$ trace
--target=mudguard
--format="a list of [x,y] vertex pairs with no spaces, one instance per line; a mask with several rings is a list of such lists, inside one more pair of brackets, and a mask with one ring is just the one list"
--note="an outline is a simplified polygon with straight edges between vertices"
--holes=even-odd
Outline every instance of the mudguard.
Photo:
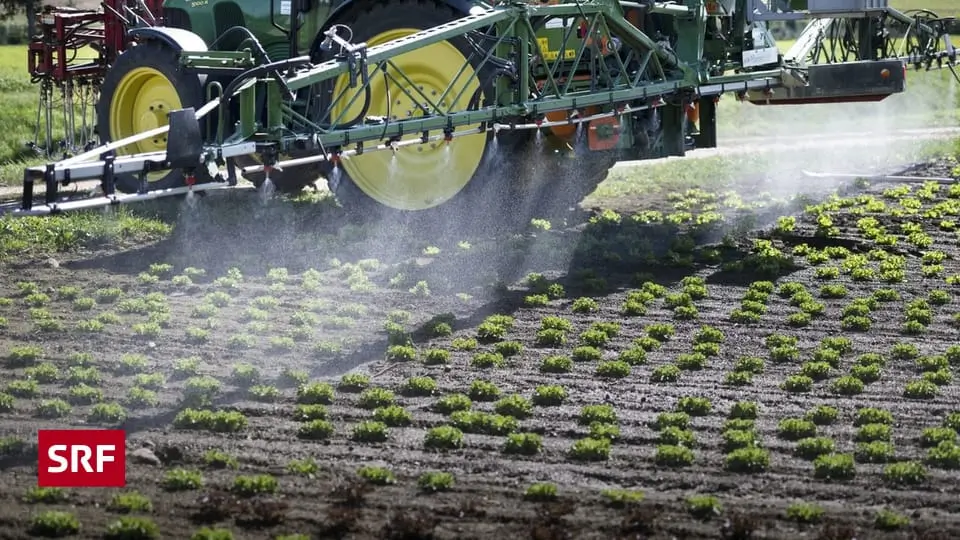
[[129,30],[127,34],[130,39],[142,40],[153,40],[161,42],[170,47],[177,52],[187,51],[192,52],[204,52],[208,50],[207,44],[201,37],[191,31],[178,28],[162,27],[140,27]]
[[[492,7],[484,2],[476,0],[435,0],[439,3],[446,4],[458,12],[465,16],[469,14],[471,10],[476,8],[487,9]],[[332,24],[336,23],[340,16],[357,3],[372,1],[370,0],[342,0],[334,2],[336,6],[333,8],[323,24],[322,30],[327,30]],[[311,46],[310,50],[314,52],[319,50],[319,46],[325,37],[321,31]]]

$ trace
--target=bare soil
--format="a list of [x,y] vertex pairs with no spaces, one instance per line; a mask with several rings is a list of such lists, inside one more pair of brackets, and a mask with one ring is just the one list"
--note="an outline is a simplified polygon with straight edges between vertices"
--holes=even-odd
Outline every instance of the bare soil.
[[[328,538],[960,538],[960,494],[955,471],[928,465],[926,478],[916,485],[893,485],[882,477],[885,464],[857,462],[855,478],[837,482],[814,478],[812,461],[795,455],[796,443],[778,435],[778,422],[825,404],[840,410],[835,424],[817,426],[817,435],[834,439],[837,452],[853,453],[857,447],[854,417],[860,406],[891,410],[896,460],[924,460],[921,433],[960,408],[956,382],[948,381],[931,400],[904,399],[904,384],[921,376],[914,362],[889,356],[894,342],[915,343],[923,356],[942,355],[957,339],[957,299],[932,307],[932,320],[922,335],[903,334],[905,304],[936,289],[951,290],[944,277],[960,273],[957,234],[940,226],[949,216],[921,213],[951,199],[945,185],[913,215],[893,216],[896,199],[885,199],[889,211],[856,215],[859,203],[828,212],[838,230],[830,237],[817,236],[811,218],[798,219],[796,231],[773,238],[787,256],[795,245],[840,246],[864,254],[877,247],[858,230],[857,220],[869,214],[899,239],[889,252],[907,258],[903,283],[817,279],[817,267],[796,256],[797,269],[768,276],[723,267],[746,257],[750,243],[741,233],[770,224],[791,209],[769,202],[736,211],[717,200],[726,221],[685,234],[686,227],[641,224],[630,217],[645,210],[672,212],[679,201],[694,202],[690,212],[703,216],[708,197],[685,194],[608,205],[619,213],[592,220],[571,213],[567,223],[513,238],[414,237],[395,223],[363,229],[343,224],[335,209],[311,210],[283,203],[262,206],[245,198],[220,198],[229,209],[156,207],[177,227],[171,238],[152,245],[28,257],[0,266],[0,296],[13,300],[0,310],[8,325],[0,336],[0,353],[33,343],[58,370],[56,380],[41,383],[36,397],[19,397],[0,420],[0,434],[35,443],[37,428],[86,427],[93,406],[75,403],[62,418],[48,419],[35,414],[41,400],[69,397],[74,353],[91,353],[101,376],[102,402],[124,404],[128,417],[119,426],[128,433],[128,487],[150,498],[163,538],[186,538],[202,526],[229,528],[236,538],[266,538],[295,533]],[[537,385],[562,385],[568,397],[560,406],[534,406],[517,431],[541,434],[543,450],[532,457],[505,454],[503,435],[464,434],[465,447],[447,452],[424,449],[426,431],[452,421],[433,406],[444,396],[466,392],[477,379],[493,382],[504,396],[518,394],[530,399]],[[297,388],[282,377],[288,370],[305,370],[312,382],[328,381],[336,388],[341,374],[352,370],[370,375],[370,386],[388,389],[413,418],[411,426],[390,428],[385,443],[358,442],[350,438],[355,425],[374,416],[357,393],[338,389],[328,410],[335,434],[320,442],[298,438]],[[0,538],[24,538],[34,513],[52,508],[73,512],[83,525],[78,537],[98,537],[119,515],[106,507],[115,490],[70,490],[64,503],[30,504],[22,496],[36,484],[35,449],[1,458]],[[601,349],[604,362],[633,347],[652,323],[673,323],[676,333],[620,379],[598,376],[598,361],[575,362],[568,373],[544,373],[539,367],[546,356],[572,354],[581,333],[598,322],[619,322],[620,330]],[[236,433],[177,429],[171,424],[183,405],[185,377],[174,372],[175,360],[195,356],[202,360],[198,373],[221,381],[212,409],[243,412],[248,424]],[[711,412],[691,418],[695,460],[684,468],[659,465],[655,460],[660,435],[650,424],[660,413],[673,411],[684,395],[710,398]],[[805,328],[793,328],[785,318],[798,309],[774,292],[760,321],[749,325],[730,321],[752,281],[802,283],[825,309]],[[728,471],[722,433],[733,403],[756,401],[758,445],[769,450],[769,465],[759,473]],[[616,408],[620,432],[607,459],[593,462],[573,459],[570,447],[590,431],[577,421],[582,406],[606,403]],[[708,295],[694,300],[698,318],[678,321],[662,297],[649,302],[645,315],[626,316],[622,309],[627,296],[652,280],[679,294],[692,277],[704,279]],[[477,337],[481,322],[491,314],[509,315],[515,322],[503,339],[524,346],[500,368],[478,368],[470,363],[478,351],[493,351],[495,343],[481,343],[476,351],[453,350],[454,339]],[[836,367],[807,393],[790,393],[779,386],[809,360],[823,337],[843,335],[853,342]],[[694,335],[706,324],[725,334],[719,352],[700,370],[684,370],[676,382],[652,382],[653,371],[692,351]],[[855,396],[835,395],[830,384],[850,371],[858,355],[879,352],[888,359],[881,377]],[[841,311],[854,298],[868,297],[880,288],[896,288],[901,300],[877,306],[868,332],[841,328]],[[405,313],[420,359],[409,362],[387,361],[384,323]],[[149,321],[149,313],[128,313],[149,294],[160,292],[167,306],[159,335],[135,336],[134,325]],[[276,493],[243,498],[230,490],[237,475],[274,474],[280,483]],[[564,294],[537,308],[524,303],[534,292],[521,279],[533,271],[564,287]],[[573,324],[564,346],[538,347],[535,338],[544,317],[563,317]],[[259,401],[231,373],[242,362],[257,367],[261,383],[280,390],[275,400]],[[82,298],[112,286],[124,290],[120,298],[80,312],[64,295],[63,286],[79,287]],[[190,491],[165,491],[160,482],[175,467],[203,471],[204,486]],[[800,359],[773,362],[764,340],[774,333],[797,337]],[[744,355],[766,359],[766,369],[743,387],[724,382]],[[155,405],[137,406],[127,399],[144,374],[163,373]],[[819,522],[803,525],[784,517],[787,507],[799,501],[820,504],[826,512]],[[453,472],[455,483],[448,491],[424,493],[416,480],[425,471]],[[388,467],[397,477],[393,485],[373,486],[359,480],[356,471],[367,464]],[[713,516],[693,517],[685,499],[694,494],[715,495],[723,505]],[[599,494],[609,487],[642,490],[645,500],[620,509]],[[874,527],[874,514],[883,507],[908,516],[911,524],[891,532]],[[554,482],[560,491],[554,502],[525,501],[524,490],[534,482]],[[404,396],[404,382],[415,376],[431,376],[438,385],[432,396]],[[51,299],[32,315],[17,282],[33,282]],[[933,240],[929,247],[909,246],[898,224],[916,222]],[[420,328],[440,314],[453,314],[452,335],[435,337]],[[928,278],[921,275],[922,252],[943,250],[942,273]],[[202,456],[213,448],[237,458],[238,469],[209,467]],[[308,477],[286,470],[290,460],[315,459],[319,470]],[[10,364],[0,374],[0,390],[32,373]],[[909,174],[949,176],[953,164],[939,163],[913,168]],[[122,355],[144,354],[149,364],[133,373],[121,370]],[[174,270],[153,283],[140,276],[155,263],[172,263]],[[428,349],[451,350],[448,365],[428,365],[422,361]],[[187,287],[172,280],[189,266],[207,271]],[[586,296],[598,302],[595,312],[574,313],[573,300]],[[821,298],[824,283],[844,284],[846,298]],[[80,326],[98,316],[109,322],[100,333],[82,332]],[[243,274],[234,288],[215,282],[232,268]],[[210,331],[204,344],[188,340],[187,329]],[[286,268],[290,277],[282,282],[268,278],[269,269]],[[248,307],[265,306],[265,321],[251,321]],[[892,185],[877,185],[851,195],[880,195]],[[472,409],[492,413],[495,402],[473,400]],[[222,300],[223,305],[204,314],[196,308]]]

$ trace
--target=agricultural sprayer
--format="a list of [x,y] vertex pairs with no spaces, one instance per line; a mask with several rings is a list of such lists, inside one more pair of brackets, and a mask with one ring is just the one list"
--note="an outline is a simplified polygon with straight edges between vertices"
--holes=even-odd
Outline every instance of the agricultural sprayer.
[[[51,10],[42,16],[41,34],[30,47],[30,70],[43,87],[49,131],[51,94],[59,87],[72,134],[77,87],[94,92],[96,140],[83,147],[71,134],[60,161],[25,169],[20,215],[43,214],[231,188],[245,178],[264,191],[299,191],[323,177],[341,204],[358,214],[431,211],[459,200],[494,209],[487,197],[519,198],[531,176],[552,159],[575,164],[583,173],[556,177],[553,181],[596,185],[616,160],[681,156],[693,146],[716,147],[717,101],[725,93],[759,105],[879,101],[905,89],[907,67],[954,69],[956,54],[947,31],[950,21],[928,11],[898,12],[881,0],[679,0],[675,2],[596,0],[563,1],[375,0],[114,0],[103,2],[104,11]],[[782,55],[767,25],[768,21],[809,20],[794,47]],[[60,187],[84,180],[99,180],[101,193],[82,200],[62,200]],[[85,64],[71,60],[72,50],[95,50],[98,56]],[[33,198],[37,184],[44,184],[43,204]]]

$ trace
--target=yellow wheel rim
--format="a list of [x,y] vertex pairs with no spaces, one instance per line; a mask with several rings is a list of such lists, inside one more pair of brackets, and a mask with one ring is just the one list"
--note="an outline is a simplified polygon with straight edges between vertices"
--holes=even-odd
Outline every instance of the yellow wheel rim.
[[[423,210],[442,204],[457,194],[468,184],[480,165],[487,142],[486,134],[477,133],[457,137],[448,144],[442,140],[399,148],[395,153],[389,150],[345,157],[341,165],[359,189],[383,205],[400,210]],[[446,40],[423,49],[409,52],[396,58],[388,69],[393,77],[386,77],[374,67],[370,67],[371,87],[371,101],[366,115],[386,117],[395,120],[424,115],[420,106],[430,109],[430,101],[440,106],[441,110],[464,111],[479,87],[474,70],[469,65],[460,72],[467,60],[460,51]],[[345,75],[335,85],[333,96],[338,101],[331,110],[333,120],[343,123],[354,119],[363,110],[363,95],[351,105],[350,100],[360,87],[350,89]],[[365,41],[370,47],[404,37],[420,30],[406,28],[385,32]],[[456,132],[476,130],[478,125],[457,127]],[[420,138],[420,133],[404,136],[403,140]],[[415,88],[402,90],[400,86],[408,87],[412,81]],[[447,92],[447,87],[454,81],[453,88]],[[430,135],[441,135],[438,130]]]
[[[128,72],[120,81],[111,101],[109,112],[110,139],[115,141],[169,124],[167,116],[170,111],[182,108],[178,92],[172,83],[157,69],[146,67],[139,67]],[[118,150],[118,154],[126,155],[138,153],[165,151],[167,144],[167,133],[132,143]],[[151,183],[166,177],[166,173],[150,173],[147,178]]]

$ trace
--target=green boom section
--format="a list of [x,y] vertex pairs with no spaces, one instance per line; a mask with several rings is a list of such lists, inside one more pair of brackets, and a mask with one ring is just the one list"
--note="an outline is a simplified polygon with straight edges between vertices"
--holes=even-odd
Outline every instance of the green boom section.
[[[62,180],[92,178],[115,173],[138,174],[179,163],[205,163],[205,170],[216,171],[227,157],[258,153],[266,165],[283,155],[335,164],[338,156],[453,139],[471,133],[524,129],[564,130],[585,124],[596,147],[637,150],[651,158],[648,122],[655,116],[663,128],[659,155],[682,155],[690,126],[685,116],[697,103],[706,107],[706,122],[715,122],[714,97],[731,91],[755,104],[876,101],[904,89],[903,65],[953,67],[957,54],[946,37],[945,21],[930,13],[901,14],[878,0],[869,13],[857,7],[862,0],[817,0],[818,11],[805,14],[813,20],[797,41],[797,55],[781,55],[763,21],[799,14],[766,12],[767,19],[753,20],[756,6],[771,0],[679,0],[666,3],[643,0],[569,0],[473,2],[470,14],[374,47],[352,41],[353,30],[340,24],[328,1],[288,2],[281,0],[166,0],[164,9],[181,11],[191,30],[208,42],[210,51],[182,51],[179,62],[188,70],[209,74],[207,96],[220,98],[198,109],[199,133],[180,144],[175,156],[169,151],[121,158],[117,162],[95,161],[102,148],[46,167],[30,167],[25,174],[25,202],[32,182],[42,180],[50,186]],[[399,65],[398,57],[446,41],[456,41],[468,57],[455,76],[443,90],[434,89],[429,96]],[[370,96],[386,86],[396,99],[416,105],[401,115],[369,112]],[[295,52],[290,48],[292,11],[300,5]],[[178,115],[179,129],[192,131],[193,116]],[[715,125],[706,124],[707,140],[715,144]],[[153,135],[149,133],[122,141],[128,144]]]
[[[679,94],[695,95],[697,87],[707,79],[706,66],[700,63],[704,14],[702,0],[686,0],[690,6],[667,13],[657,21],[668,34],[685,36],[676,46],[657,42],[628,21],[619,1],[593,0],[584,2],[541,5],[512,2],[368,50],[334,40],[332,46],[341,56],[281,77],[261,73],[241,85],[241,110],[249,112],[259,93],[268,96],[266,125],[253,124],[246,113],[238,131],[228,137],[221,129],[220,140],[227,143],[251,140],[278,142],[284,151],[295,143],[304,144],[303,133],[289,134],[291,125],[301,126],[311,133],[310,141],[325,149],[372,141],[385,141],[417,133],[444,131],[450,137],[459,127],[479,125],[488,130],[492,124],[536,120],[548,113],[596,108],[608,112],[662,105],[661,97]],[[442,107],[441,101],[458,102],[471,81],[454,79],[440,98],[420,94],[393,61],[399,55],[462,36],[478,46],[468,60],[475,72],[497,77],[495,100],[462,111]],[[396,89],[424,107],[421,115],[406,119],[367,119],[352,123],[328,113],[332,110],[344,110],[363,102],[374,77],[387,77]],[[223,62],[223,54],[184,53],[182,61],[193,67],[214,66]],[[321,95],[323,87],[346,75],[354,83],[339,94],[325,100]],[[287,90],[297,94],[293,100],[283,96]],[[316,111],[316,102],[324,103],[324,110]],[[534,58],[533,63],[516,59]]]

